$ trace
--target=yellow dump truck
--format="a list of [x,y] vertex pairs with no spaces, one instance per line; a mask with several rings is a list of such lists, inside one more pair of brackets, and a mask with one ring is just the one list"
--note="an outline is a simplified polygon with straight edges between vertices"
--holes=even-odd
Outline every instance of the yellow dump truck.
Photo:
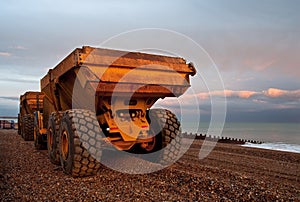
[[65,173],[75,176],[85,176],[95,174],[100,166],[98,157],[102,154],[98,147],[105,147],[105,145],[111,145],[118,150],[148,153],[154,152],[171,145],[159,158],[163,161],[172,160],[172,153],[176,153],[180,146],[175,137],[181,133],[180,124],[175,114],[165,109],[150,109],[158,99],[168,97],[177,97],[183,94],[190,86],[189,76],[195,75],[196,71],[193,65],[182,58],[142,53],[96,48],[85,46],[73,51],[55,67],[48,72],[41,80],[41,90],[45,95],[43,101],[44,105],[43,112],[36,112],[35,131],[37,149],[43,144],[43,140],[46,136],[49,157],[52,163],[61,165]]
[[34,131],[33,133],[34,125],[34,112],[37,111],[42,111],[43,109],[43,93],[39,92],[34,92],[30,91],[20,96],[19,110],[18,119],[18,131],[19,135],[21,135],[23,139],[27,141],[31,141],[34,140]]

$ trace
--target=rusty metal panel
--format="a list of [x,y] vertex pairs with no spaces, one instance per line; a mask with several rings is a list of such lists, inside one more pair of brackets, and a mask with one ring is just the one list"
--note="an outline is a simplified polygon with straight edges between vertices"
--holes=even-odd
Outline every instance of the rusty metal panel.
[[[149,69],[141,68],[135,68],[135,69],[115,67],[104,68],[92,66],[89,67],[95,75],[99,76],[99,80],[105,82],[109,82],[116,83],[114,82],[129,83],[153,84],[168,85],[183,85],[187,83],[185,79],[185,73],[179,73],[170,69],[165,69],[164,71],[154,70],[154,68],[160,65],[151,65],[151,67],[148,65]],[[153,69],[150,68],[153,67]]]
[[[195,70],[190,64],[186,64],[186,61],[182,58],[157,55],[150,54],[137,52],[127,52],[115,50],[103,49],[98,48],[90,50],[87,54],[80,54],[81,65],[88,66],[96,66],[99,68],[114,68],[112,67],[123,69],[121,68],[128,69],[135,69],[135,68],[148,70],[151,71],[161,70],[162,71],[168,71],[168,69],[172,71],[177,71],[175,72],[190,74],[190,75],[195,74]],[[92,68],[95,69],[96,67]]]
[[[122,95],[134,94],[135,97],[142,97],[146,95],[147,93],[147,97],[155,97],[159,98],[168,97],[180,96],[182,94],[187,90],[190,85],[183,86],[177,87],[179,86],[168,86],[152,85],[130,84],[103,83],[93,82],[89,84],[96,90],[95,90],[99,96],[110,96],[114,93],[117,95],[124,94]],[[116,85],[118,85],[118,87],[116,90]]]
[[[81,60],[83,65],[89,66],[91,65],[95,65],[105,67],[115,67],[134,68],[138,67],[140,68],[144,68],[150,70],[166,70],[166,66],[174,71],[181,72],[191,73],[195,70],[190,69],[188,65],[186,63],[182,58],[169,58],[162,61],[160,60],[156,60],[157,57],[153,56],[152,58],[147,54],[135,53],[138,56],[140,56],[140,58],[128,58],[127,55],[123,55],[115,57],[103,55],[93,55],[91,54],[84,59],[86,60]],[[144,57],[144,56],[148,56],[148,60],[142,57]]]
[[[81,58],[81,63],[85,62],[89,62],[95,64],[107,64],[104,62],[111,62],[108,64],[112,64],[114,61],[116,65],[135,64],[153,64],[154,61],[155,63],[156,64],[162,64],[164,63],[168,65],[169,64],[186,64],[186,62],[183,58],[158,55],[151,54],[138,52],[132,52],[116,50],[99,48],[95,48],[84,46],[81,50],[80,54]],[[119,61],[117,60],[120,59]]]

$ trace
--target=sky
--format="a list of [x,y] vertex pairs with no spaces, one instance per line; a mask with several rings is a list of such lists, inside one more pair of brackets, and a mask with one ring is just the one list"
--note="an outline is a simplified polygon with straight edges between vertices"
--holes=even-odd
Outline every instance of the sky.
[[[16,116],[18,112],[18,100],[20,95],[29,90],[39,90],[39,80],[52,68],[75,48],[85,45],[96,46],[113,36],[132,30],[147,28],[154,28],[172,30],[188,37],[201,46],[209,55],[216,65],[224,84],[224,91],[214,90],[209,91],[197,80],[192,81],[192,85],[198,87],[196,95],[199,100],[199,106],[204,119],[209,119],[210,103],[210,96],[221,97],[225,94],[227,102],[227,121],[233,121],[300,122],[300,54],[300,1],[294,0],[255,0],[249,1],[225,0],[167,0],[163,1],[133,0],[113,0],[109,1],[93,0],[82,1],[74,0],[59,1],[5,0],[1,2],[0,13],[0,83],[2,87],[0,91],[0,115]],[[194,106],[186,102],[184,106],[192,115]],[[197,64],[198,75],[204,72],[205,65]],[[166,100],[167,104],[176,107],[176,103],[172,100]]]

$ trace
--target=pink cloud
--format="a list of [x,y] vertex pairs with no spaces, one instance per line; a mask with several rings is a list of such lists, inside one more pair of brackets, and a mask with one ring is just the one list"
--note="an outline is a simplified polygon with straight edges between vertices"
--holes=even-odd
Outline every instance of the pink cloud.
[[[239,98],[243,100],[251,99],[252,102],[258,104],[273,104],[272,100],[278,98],[284,98],[287,102],[292,101],[298,103],[300,100],[300,90],[291,90],[293,91],[279,89],[275,88],[270,88],[265,91],[260,92],[258,91],[243,90],[237,91],[227,89],[223,91],[219,91],[203,92],[193,95],[194,94],[186,94],[180,97],[180,99],[176,98],[171,98],[161,101],[164,105],[169,106],[189,106],[195,104],[190,102],[193,101],[197,98],[199,102],[198,104],[206,103],[206,101],[209,101],[211,97]],[[278,108],[290,108],[294,106],[286,105],[283,103],[279,104],[275,102],[273,107]]]
[[6,57],[10,57],[12,54],[8,52],[0,52],[0,56]]
[[253,96],[254,95],[258,94],[257,92],[253,91],[246,91],[248,90],[238,91],[226,90],[224,91],[226,96],[229,97],[237,97],[247,99]]
[[265,95],[269,97],[282,97],[285,93],[286,95],[287,91],[274,88],[269,88],[268,90],[264,92]]
[[[195,108],[191,108],[191,106],[204,106],[200,109],[201,113],[205,113],[210,109],[204,108],[209,105],[212,97],[217,98],[222,98],[226,97],[231,105],[237,103],[243,104],[251,106],[250,109],[245,109],[246,111],[249,110],[257,111],[258,109],[262,109],[262,107],[266,107],[268,109],[290,109],[299,107],[300,97],[300,89],[296,90],[285,90],[274,88],[270,88],[264,91],[260,91],[240,90],[241,91],[227,89],[223,91],[217,91],[203,92],[195,94],[185,94],[179,98],[170,98],[162,100],[157,103],[159,107],[175,107],[175,108],[179,107],[184,110],[190,110],[194,112]],[[235,98],[232,103],[232,98]],[[253,106],[259,107],[257,109]]]
[[269,88],[268,90],[260,92],[256,91],[243,90],[239,91],[230,90],[218,91],[205,92],[197,94],[197,97],[202,100],[205,100],[210,98],[210,96],[215,96],[224,97],[224,96],[228,98],[231,97],[236,97],[244,99],[248,99],[256,95],[262,95],[269,98],[280,98],[280,97],[292,99],[300,99],[300,89],[296,90],[285,90],[274,88]]
[[300,100],[300,89],[298,90],[293,90],[291,91],[285,90],[274,88],[270,88],[266,91],[264,91],[264,95],[268,97],[275,98],[283,97],[294,98],[299,98]]
[[205,99],[209,99],[210,96],[217,96],[224,97],[222,96],[229,97],[237,97],[245,99],[247,99],[255,95],[260,94],[259,92],[253,91],[249,91],[245,90],[241,91],[225,90],[223,91],[218,91],[206,92],[200,93],[197,95],[199,99],[203,100]]
[[257,61],[253,62],[253,63],[248,61],[248,65],[254,69],[254,70],[258,71],[262,71],[266,69],[271,67],[271,66],[277,62],[277,59],[272,59],[263,61]]

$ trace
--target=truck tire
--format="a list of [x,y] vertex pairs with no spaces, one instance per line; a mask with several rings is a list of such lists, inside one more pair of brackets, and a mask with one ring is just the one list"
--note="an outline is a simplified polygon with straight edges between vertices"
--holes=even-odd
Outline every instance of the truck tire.
[[47,146],[43,141],[42,136],[39,131],[39,127],[37,118],[38,117],[34,116],[34,145],[37,150],[45,150]]
[[100,135],[100,127],[96,117],[94,113],[88,110],[78,109],[74,109],[65,111],[62,118],[60,126],[59,135],[59,143],[60,159],[62,167],[64,172],[74,177],[80,177],[93,175],[97,173],[101,165],[99,162],[102,154],[101,148]]
[[62,112],[54,112],[50,115],[49,119],[47,131],[47,143],[48,155],[50,160],[53,164],[60,165],[60,160],[58,144],[59,140],[59,128],[62,115]]
[[24,115],[23,120],[23,136],[22,136],[25,141],[32,141],[34,138],[34,133],[33,129],[34,125],[34,120],[33,115],[29,114],[25,114],[27,115]]
[[148,160],[165,165],[175,162],[179,158],[181,142],[181,130],[180,123],[177,118],[175,114],[168,110],[164,109],[151,109],[148,113],[148,120],[150,123],[150,133],[156,134],[155,139],[155,144],[152,150],[147,152],[155,152],[161,150],[158,155],[156,154],[152,155]]

